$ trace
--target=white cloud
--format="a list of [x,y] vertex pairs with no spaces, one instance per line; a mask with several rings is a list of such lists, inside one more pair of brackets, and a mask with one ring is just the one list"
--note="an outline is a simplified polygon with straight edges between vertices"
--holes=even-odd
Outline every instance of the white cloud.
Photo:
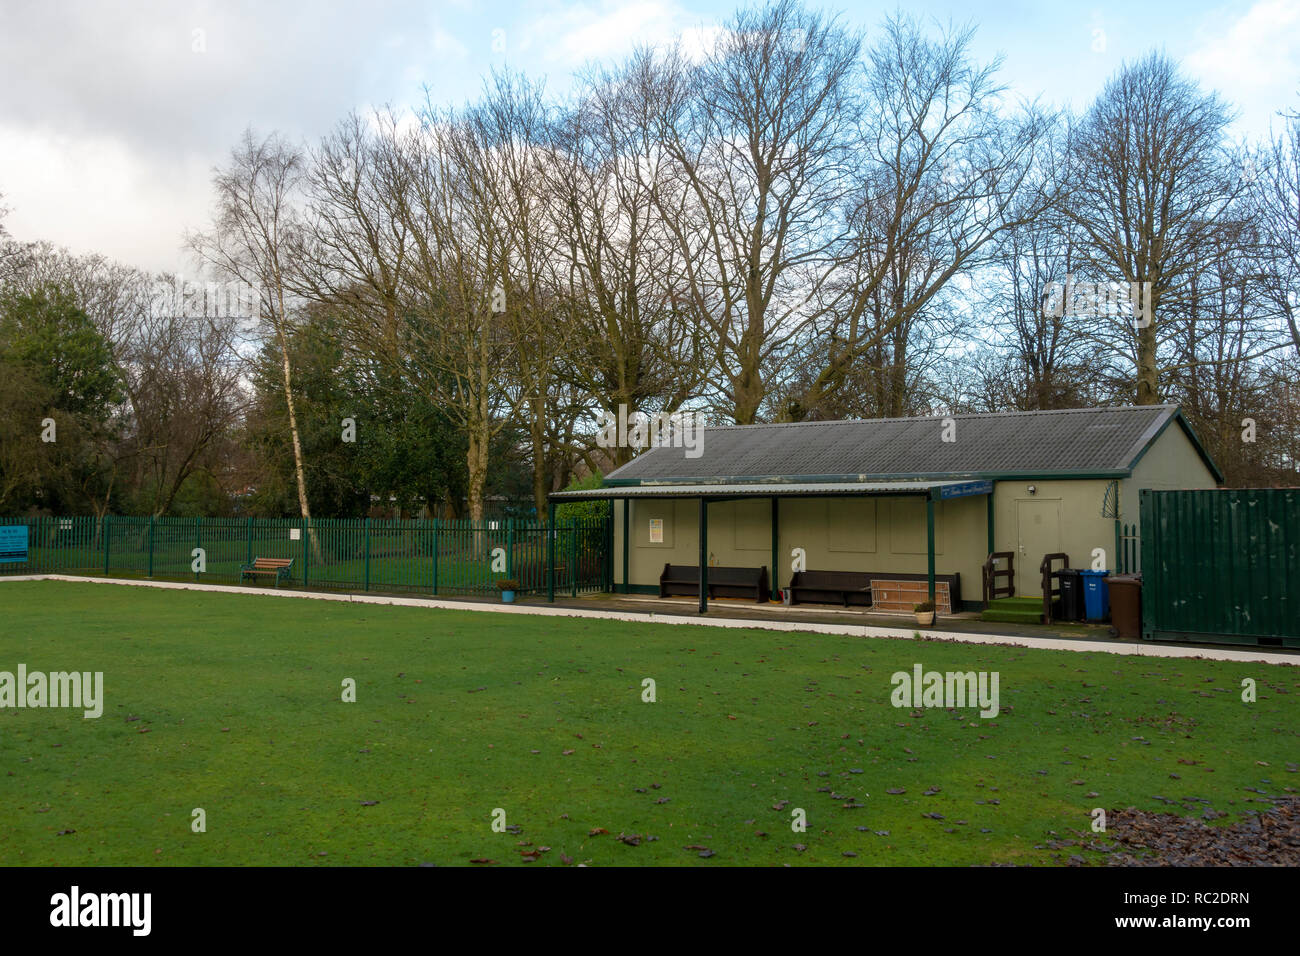
[[1300,0],[1260,0],[1239,16],[1222,11],[1210,17],[1197,31],[1197,46],[1184,60],[1184,67],[1206,87],[1217,90],[1240,109],[1239,130],[1250,136],[1264,134],[1279,110],[1292,110],[1300,105],[1300,6]]
[[18,240],[48,240],[79,253],[106,252],[123,261],[149,269],[183,269],[186,261],[180,249],[182,238],[177,219],[198,223],[207,219],[209,165],[194,158],[164,162],[144,155],[119,138],[107,136],[68,136],[44,129],[0,125],[0,176],[12,214],[5,220],[10,232]]
[[555,67],[572,68],[591,60],[609,61],[618,59],[637,45],[667,46],[680,39],[688,53],[701,44],[714,28],[700,25],[697,17],[673,0],[602,0],[595,4],[583,3],[553,8],[530,23],[508,48],[508,52],[526,52],[536,47],[536,53]]

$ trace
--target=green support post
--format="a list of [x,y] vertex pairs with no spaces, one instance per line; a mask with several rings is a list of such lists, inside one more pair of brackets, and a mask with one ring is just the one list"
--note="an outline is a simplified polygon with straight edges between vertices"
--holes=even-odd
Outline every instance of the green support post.
[[[926,501],[927,543],[927,568],[928,600],[933,604],[936,595],[935,580],[935,531],[934,500],[932,494],[927,494]],[[937,620],[937,606],[935,610]]]
[[994,506],[994,497],[992,488],[986,498],[986,520],[987,542],[987,553],[990,554],[995,551],[995,529]]
[[148,577],[152,579],[154,571],[154,550],[155,528],[155,516],[151,515],[149,521],[149,542],[148,565]]
[[109,565],[110,561],[109,552],[109,517],[106,513],[101,521],[101,529],[104,540],[104,575],[106,578],[109,574]]
[[303,569],[302,578],[304,590],[308,586],[309,538],[309,524],[306,518],[301,520],[302,529],[301,533],[302,543],[302,555]]
[[251,566],[253,562],[253,520],[250,516],[247,520],[247,528],[246,535],[247,539],[246,556],[246,565]]
[[771,547],[772,575],[770,584],[772,600],[780,600],[779,581],[779,559],[778,546],[779,524],[779,500],[776,496],[771,501]]
[[629,568],[629,547],[631,531],[630,524],[630,499],[624,497],[622,503],[622,526],[623,530],[622,543],[622,593],[630,593]]
[[571,597],[576,597],[578,593],[578,568],[577,564],[578,552],[578,536],[580,519],[574,518],[570,529],[569,548],[569,571],[571,591]]
[[365,536],[365,545],[364,552],[365,556],[364,567],[364,591],[368,592],[370,580],[370,523],[371,519],[368,516],[364,521],[363,532]]
[[[202,548],[201,541],[201,516],[196,516],[196,522],[195,531],[196,535],[195,540],[195,548],[198,549]],[[195,581],[199,581],[199,573],[195,571]]]
[[699,565],[699,601],[698,612],[703,615],[707,612],[707,589],[708,583],[707,560],[707,499],[702,496],[699,500],[698,525]]
[[604,555],[605,559],[603,565],[605,580],[604,592],[609,593],[615,593],[613,548],[614,540],[614,501],[609,499],[607,512],[605,516]]
[[555,523],[556,505],[548,500],[548,520],[545,528],[546,538],[546,563],[547,597],[548,602],[553,603],[555,599],[555,567],[554,562],[555,540],[554,536],[556,532]]

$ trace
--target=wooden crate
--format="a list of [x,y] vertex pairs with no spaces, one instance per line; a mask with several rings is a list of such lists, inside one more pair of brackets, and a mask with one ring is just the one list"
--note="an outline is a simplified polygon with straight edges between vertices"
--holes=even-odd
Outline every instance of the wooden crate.
[[[924,602],[929,599],[927,581],[916,581],[884,580],[873,579],[871,582],[873,610],[912,613],[914,605]],[[938,613],[948,614],[952,612],[948,581],[935,581],[935,605]]]

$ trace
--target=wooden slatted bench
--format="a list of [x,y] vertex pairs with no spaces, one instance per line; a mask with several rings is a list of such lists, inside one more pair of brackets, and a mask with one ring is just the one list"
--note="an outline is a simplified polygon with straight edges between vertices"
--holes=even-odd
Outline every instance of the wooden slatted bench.
[[791,604],[807,603],[840,604],[844,607],[855,606],[870,607],[872,603],[871,580],[870,573],[850,571],[827,571],[811,570],[793,573],[790,582]]
[[274,576],[275,586],[278,587],[280,580],[290,580],[293,559],[284,559],[257,557],[252,564],[241,565],[241,584],[247,577],[256,580],[261,577]]
[[[757,604],[769,599],[767,566],[755,568],[710,566],[707,570],[707,589],[709,598],[726,597],[753,598]],[[659,583],[659,597],[666,597],[672,595],[699,596],[699,567],[665,564]]]

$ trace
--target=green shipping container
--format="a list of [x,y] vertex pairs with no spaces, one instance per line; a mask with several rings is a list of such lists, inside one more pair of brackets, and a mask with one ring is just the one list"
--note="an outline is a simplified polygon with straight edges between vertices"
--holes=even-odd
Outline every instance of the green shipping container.
[[1300,647],[1300,489],[1237,489],[1162,491],[1145,489],[1140,492],[1143,638],[1162,640]]

